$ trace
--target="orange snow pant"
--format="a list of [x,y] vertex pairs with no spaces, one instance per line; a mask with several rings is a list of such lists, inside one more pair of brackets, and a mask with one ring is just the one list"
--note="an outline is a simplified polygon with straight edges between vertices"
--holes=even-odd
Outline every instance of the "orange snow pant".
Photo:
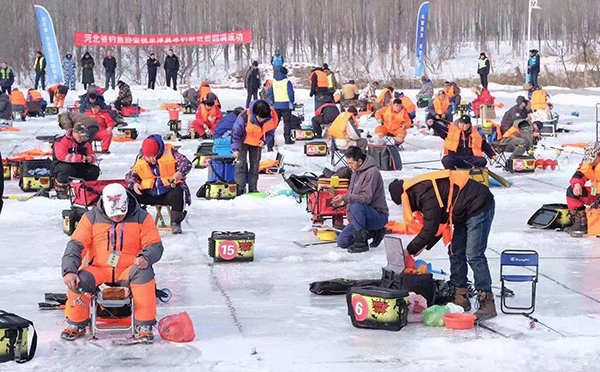
[[405,128],[404,127],[400,127],[396,130],[392,131],[387,127],[384,125],[380,125],[375,128],[375,133],[387,136],[387,135],[394,136],[399,143],[403,143],[407,134],[407,132]]
[[[97,286],[103,283],[114,283],[130,288],[134,303],[134,316],[136,324],[150,324],[152,325],[156,323],[156,303],[155,282],[153,269],[150,265],[145,269],[140,269],[137,265],[132,265],[126,268],[115,268],[113,277],[113,268],[109,266],[88,266],[79,271],[80,285],[81,290],[88,293],[95,293]],[[68,290],[67,310],[69,323],[84,326],[88,324],[89,320],[89,309],[91,298],[90,294],[82,295]]]
[[56,107],[63,108],[64,106],[66,95],[60,94],[56,94],[54,98],[54,102],[53,107]]

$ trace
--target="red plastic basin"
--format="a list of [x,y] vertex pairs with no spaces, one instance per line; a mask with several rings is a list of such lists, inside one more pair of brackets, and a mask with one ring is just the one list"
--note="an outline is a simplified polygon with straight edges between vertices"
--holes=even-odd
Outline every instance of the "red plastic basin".
[[449,313],[443,315],[443,318],[446,328],[461,330],[464,330],[473,328],[476,316],[472,314],[460,313]]

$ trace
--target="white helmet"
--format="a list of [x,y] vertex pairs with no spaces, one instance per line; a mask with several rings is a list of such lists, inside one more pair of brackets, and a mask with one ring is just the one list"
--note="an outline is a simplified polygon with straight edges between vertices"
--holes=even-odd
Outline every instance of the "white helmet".
[[128,208],[128,197],[126,189],[122,185],[117,183],[113,183],[106,186],[103,190],[102,194],[102,198],[104,210],[106,214],[109,218],[111,217],[123,215],[127,214]]

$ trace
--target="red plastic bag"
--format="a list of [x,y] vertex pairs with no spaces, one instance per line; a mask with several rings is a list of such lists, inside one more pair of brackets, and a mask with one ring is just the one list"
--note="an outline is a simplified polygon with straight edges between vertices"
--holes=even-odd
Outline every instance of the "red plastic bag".
[[192,321],[186,311],[181,313],[167,316],[159,320],[158,328],[160,336],[165,340],[175,342],[192,342],[195,338],[195,334]]

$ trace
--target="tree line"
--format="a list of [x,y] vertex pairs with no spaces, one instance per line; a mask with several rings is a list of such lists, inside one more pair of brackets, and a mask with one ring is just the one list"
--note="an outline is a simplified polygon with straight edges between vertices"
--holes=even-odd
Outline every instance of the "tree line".
[[[279,47],[287,62],[307,62],[317,64],[327,62],[343,76],[355,78],[376,73],[390,79],[410,78],[413,70],[406,67],[414,65],[415,34],[417,13],[422,0],[250,0],[242,2],[234,0],[202,0],[193,2],[182,0],[98,0],[89,2],[77,0],[5,0],[0,17],[0,59],[9,63],[19,80],[31,79],[35,51],[42,49],[33,4],[45,6],[53,19],[61,55],[71,51],[78,60],[86,50],[74,46],[74,31],[88,31],[127,34],[181,34],[251,29],[253,37],[252,45],[198,46],[173,46],[181,61],[180,77],[185,80],[193,76],[208,77],[215,72],[217,59],[223,59],[228,73],[244,69],[255,59],[267,63],[275,47]],[[467,42],[484,52],[498,53],[501,45],[508,43],[515,58],[521,57],[526,47],[528,0],[430,0],[429,28],[427,40],[426,73],[436,73],[444,60],[454,57]],[[585,74],[585,84],[600,83],[600,60],[598,56],[600,4],[599,0],[538,0],[542,9],[533,11],[532,28],[533,46],[542,50],[542,54],[561,56],[566,78],[574,81],[578,72]],[[162,61],[168,47],[143,46],[139,47],[113,47],[119,66],[118,77],[141,84],[146,78],[145,60],[153,50]],[[108,47],[90,47],[89,51],[97,61],[101,61]],[[579,70],[570,68],[574,62]],[[97,63],[99,74],[102,63]]]

